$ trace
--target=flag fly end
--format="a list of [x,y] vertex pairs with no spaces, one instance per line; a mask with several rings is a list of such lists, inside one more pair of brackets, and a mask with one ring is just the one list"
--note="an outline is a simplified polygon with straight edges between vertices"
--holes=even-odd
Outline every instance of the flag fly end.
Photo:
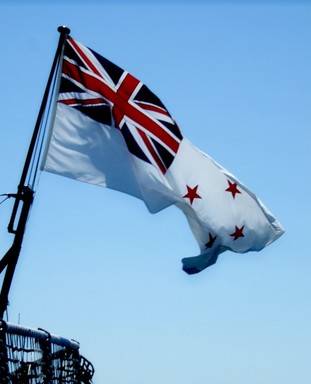
[[206,255],[201,255],[193,257],[190,257],[182,259],[183,268],[182,266],[183,271],[190,275],[199,273],[200,272],[206,268],[216,263],[216,262],[218,258],[218,254],[207,255],[205,254]]

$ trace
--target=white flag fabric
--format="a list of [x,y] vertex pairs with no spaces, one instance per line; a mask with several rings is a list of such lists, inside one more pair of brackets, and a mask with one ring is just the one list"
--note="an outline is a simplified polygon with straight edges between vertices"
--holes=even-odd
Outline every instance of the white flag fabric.
[[192,145],[181,133],[174,120],[159,99],[142,83],[130,74],[80,43],[69,37],[65,47],[61,81],[55,119],[47,149],[43,170],[78,180],[118,190],[143,200],[151,214],[174,204],[182,210],[200,247],[200,255],[183,259],[183,270],[190,274],[197,273],[216,262],[218,255],[227,250],[240,253],[260,250],[281,236],[284,231],[279,223],[250,190],[226,170]]
[[259,251],[282,235],[283,229],[277,221],[253,193],[231,174],[205,154],[197,149],[188,140],[183,139],[176,157],[166,176],[175,192],[182,197],[182,201],[176,204],[185,214],[194,235],[200,247],[201,255],[183,259],[183,268],[188,274],[196,273],[215,263],[219,254],[227,250],[242,253],[250,251]]

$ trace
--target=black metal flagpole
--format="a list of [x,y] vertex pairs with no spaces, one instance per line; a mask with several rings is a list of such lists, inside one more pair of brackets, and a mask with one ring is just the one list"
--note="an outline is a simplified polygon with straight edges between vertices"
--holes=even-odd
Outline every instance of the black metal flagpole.
[[[15,200],[8,228],[8,232],[14,234],[14,239],[11,247],[0,261],[0,274],[6,268],[0,294],[0,317],[2,319],[8,305],[8,297],[14,274],[21,248],[27,221],[33,200],[34,194],[33,186],[29,186],[25,185],[27,177],[29,174],[30,166],[34,158],[36,146],[42,121],[49,97],[52,83],[55,76],[56,69],[59,64],[63,47],[67,37],[70,32],[69,28],[62,26],[58,28],[60,34],[58,45],[53,62],[41,105],[31,141],[26,158],[19,185],[16,194],[9,194],[6,196],[15,198]],[[20,212],[18,220],[17,217],[18,211]],[[14,226],[17,220],[16,227]]]

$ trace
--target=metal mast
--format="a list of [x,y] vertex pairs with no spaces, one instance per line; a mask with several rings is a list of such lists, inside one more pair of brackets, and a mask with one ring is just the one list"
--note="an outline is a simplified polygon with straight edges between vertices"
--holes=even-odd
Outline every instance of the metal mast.
[[32,137],[16,194],[8,194],[7,197],[13,197],[15,200],[8,228],[8,232],[14,234],[13,244],[0,261],[0,274],[6,269],[0,293],[0,318],[3,318],[9,302],[8,298],[11,285],[21,249],[27,221],[34,196],[34,189],[36,173],[33,177],[33,182],[28,184],[26,182],[30,176],[32,164],[38,155],[36,152],[38,145],[40,130],[49,99],[51,96],[53,82],[55,83],[56,74],[61,61],[63,47],[67,37],[70,32],[69,28],[62,26],[57,29],[60,33],[58,45],[52,65],[50,73],[40,108]]

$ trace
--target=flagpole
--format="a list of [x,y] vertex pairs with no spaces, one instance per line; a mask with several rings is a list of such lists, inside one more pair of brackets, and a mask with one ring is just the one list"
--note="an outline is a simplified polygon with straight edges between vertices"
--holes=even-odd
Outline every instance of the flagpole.
[[[35,152],[41,125],[47,105],[48,100],[50,95],[51,87],[62,53],[63,47],[67,37],[71,30],[65,26],[61,26],[57,28],[60,34],[59,41],[43,97],[41,105],[31,140],[16,194],[9,194],[6,196],[15,198],[14,205],[8,227],[8,232],[14,234],[14,238],[12,246],[0,261],[0,273],[6,268],[5,274],[2,285],[0,296],[0,317],[2,319],[8,305],[8,297],[14,274],[21,248],[27,221],[34,196],[33,185],[25,185],[27,177],[29,174],[30,167],[35,155]],[[18,211],[20,214],[18,220],[16,220]],[[17,222],[15,229],[15,221]],[[20,210],[20,203],[22,205]]]

